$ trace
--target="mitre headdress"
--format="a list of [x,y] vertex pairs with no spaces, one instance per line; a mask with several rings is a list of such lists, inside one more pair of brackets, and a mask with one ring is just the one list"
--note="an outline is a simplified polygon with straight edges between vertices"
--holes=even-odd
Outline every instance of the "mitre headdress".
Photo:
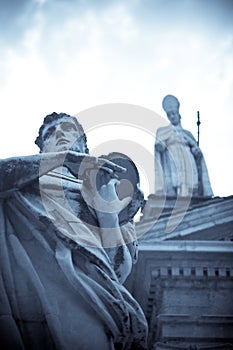
[[178,100],[175,96],[171,95],[166,95],[163,100],[162,103],[163,108],[165,111],[167,113],[171,111],[179,111],[179,108],[180,104]]

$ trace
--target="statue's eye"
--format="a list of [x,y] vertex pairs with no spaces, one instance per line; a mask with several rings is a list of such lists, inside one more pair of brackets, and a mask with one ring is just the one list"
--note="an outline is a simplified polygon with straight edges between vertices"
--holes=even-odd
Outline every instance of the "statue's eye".
[[63,131],[77,131],[77,130],[76,126],[72,123],[68,122],[63,122],[61,127]]
[[49,127],[43,137],[45,141],[47,139],[48,139],[55,130],[55,126],[51,126],[50,129]]

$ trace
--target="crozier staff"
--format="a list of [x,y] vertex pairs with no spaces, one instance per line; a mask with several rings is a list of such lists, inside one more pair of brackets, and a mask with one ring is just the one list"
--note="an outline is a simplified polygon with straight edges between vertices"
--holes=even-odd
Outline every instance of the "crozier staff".
[[[0,260],[1,271],[0,292],[0,342],[8,349],[88,349],[110,350],[115,349],[145,349],[147,329],[145,318],[139,305],[122,285],[129,273],[136,258],[137,248],[134,243],[135,237],[134,225],[129,221],[120,226],[118,214],[130,203],[130,198],[118,199],[116,188],[118,181],[114,173],[124,171],[122,167],[110,161],[102,161],[88,155],[86,136],[82,127],[75,118],[63,113],[53,113],[45,118],[36,141],[40,149],[40,154],[23,157],[18,157],[1,160],[0,189],[0,247],[1,251]],[[90,187],[92,173],[96,174],[96,169],[100,168],[102,178],[106,178],[97,192],[96,186]],[[102,203],[109,203],[110,211],[103,210]]]

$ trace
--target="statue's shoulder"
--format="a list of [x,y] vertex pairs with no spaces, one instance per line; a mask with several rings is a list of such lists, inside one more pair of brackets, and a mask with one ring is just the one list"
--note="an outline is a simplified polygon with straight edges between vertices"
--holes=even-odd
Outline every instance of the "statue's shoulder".
[[183,129],[183,132],[186,134],[195,141],[196,141],[195,137],[193,135],[189,130],[185,129]]
[[163,126],[157,129],[156,136],[157,139],[164,140],[164,141],[167,140],[167,139],[172,137],[174,132],[174,129],[170,123],[169,125],[165,126]]
[[168,132],[172,130],[172,125],[171,124],[167,124],[169,125],[159,127],[157,130],[157,134],[162,134]]

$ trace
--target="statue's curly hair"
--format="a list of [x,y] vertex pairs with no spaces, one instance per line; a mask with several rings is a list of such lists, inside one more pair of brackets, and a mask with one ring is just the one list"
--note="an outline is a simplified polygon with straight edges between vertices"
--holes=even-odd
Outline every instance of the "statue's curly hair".
[[65,113],[60,113],[52,112],[54,113],[48,115],[44,118],[43,123],[40,128],[39,130],[39,134],[36,139],[35,142],[35,143],[40,149],[40,154],[43,150],[44,142],[42,135],[44,130],[46,126],[56,120],[67,118],[72,118],[72,119],[77,127],[78,130],[85,145],[85,153],[89,154],[89,150],[87,146],[87,139],[86,135],[82,126],[75,117],[69,115]]

